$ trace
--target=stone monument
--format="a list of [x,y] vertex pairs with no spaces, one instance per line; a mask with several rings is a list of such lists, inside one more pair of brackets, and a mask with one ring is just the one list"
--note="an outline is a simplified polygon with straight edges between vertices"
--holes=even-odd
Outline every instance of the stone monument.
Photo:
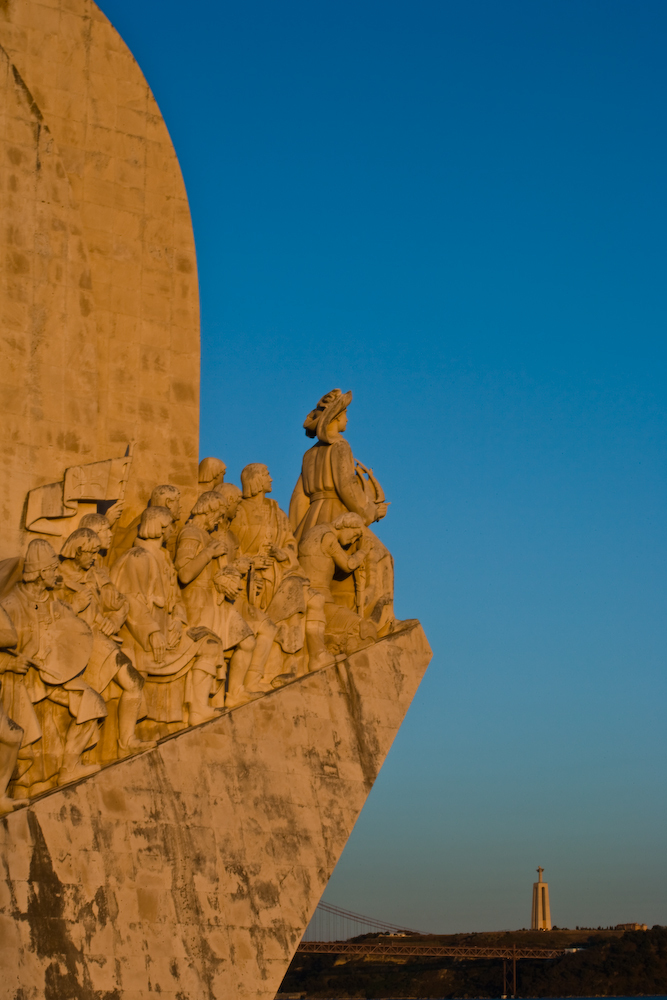
[[538,867],[538,881],[533,884],[532,906],[531,919],[531,929],[536,930],[552,930],[550,913],[549,892],[548,883],[542,881],[542,874],[544,870],[542,867]]
[[123,41],[91,0],[0,0],[2,255],[0,373],[3,412],[0,554],[0,959],[4,995],[13,1000],[108,1000],[273,998],[429,662],[431,653],[418,621],[394,618],[392,557],[370,527],[389,507],[375,475],[355,458],[344,436],[352,392],[329,391],[306,417],[304,429],[317,442],[306,452],[287,516],[273,498],[267,466],[252,461],[242,470],[240,487],[226,481],[221,458],[198,459],[199,328],[194,244],[187,200],[172,144],[150,90]]

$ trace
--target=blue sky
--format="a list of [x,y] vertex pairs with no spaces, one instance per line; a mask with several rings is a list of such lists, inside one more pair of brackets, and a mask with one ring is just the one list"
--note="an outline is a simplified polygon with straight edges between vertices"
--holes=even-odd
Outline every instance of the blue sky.
[[205,0],[190,8],[172,0],[102,0],[101,6],[128,43],[153,89],[178,151],[191,203],[198,255],[202,310],[202,452],[226,459],[232,481],[250,460],[270,464],[276,498],[286,507],[307,442],[300,424],[321,394],[335,386],[355,391],[347,434],[357,457],[373,467],[393,505],[378,532],[396,556],[398,616],[421,618],[434,651],[434,659],[324,897],[333,904],[435,932],[527,926],[535,867],[542,864],[551,889],[553,920],[561,926],[667,922],[665,767],[666,536],[665,409],[667,86],[667,6],[646,0],[493,0],[334,0]]

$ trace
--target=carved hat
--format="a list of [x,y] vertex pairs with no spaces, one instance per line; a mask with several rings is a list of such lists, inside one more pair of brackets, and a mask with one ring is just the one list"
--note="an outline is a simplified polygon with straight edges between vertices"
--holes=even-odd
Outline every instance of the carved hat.
[[25,558],[23,572],[28,575],[39,574],[42,570],[54,565],[57,563],[57,557],[53,548],[49,542],[43,539],[38,538],[31,541],[28,546]]
[[303,425],[307,436],[311,438],[316,437],[324,443],[332,443],[328,431],[328,425],[348,407],[352,399],[352,390],[344,393],[337,387],[324,395],[317,404],[316,408],[309,413]]

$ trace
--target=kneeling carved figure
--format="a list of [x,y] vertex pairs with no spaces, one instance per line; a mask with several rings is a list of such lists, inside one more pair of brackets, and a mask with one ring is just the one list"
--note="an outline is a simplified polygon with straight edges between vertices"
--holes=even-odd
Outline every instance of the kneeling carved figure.
[[[324,597],[325,629],[324,640],[328,649],[337,654],[349,654],[370,644],[377,639],[377,628],[370,619],[364,619],[359,612],[363,607],[360,582],[358,572],[368,557],[373,545],[360,514],[347,512],[340,515],[332,523],[319,524],[305,530],[299,544],[299,561],[310,580],[311,587]],[[350,609],[346,604],[336,600],[332,592],[332,585],[336,571],[340,580],[350,579],[355,587],[357,611]]]

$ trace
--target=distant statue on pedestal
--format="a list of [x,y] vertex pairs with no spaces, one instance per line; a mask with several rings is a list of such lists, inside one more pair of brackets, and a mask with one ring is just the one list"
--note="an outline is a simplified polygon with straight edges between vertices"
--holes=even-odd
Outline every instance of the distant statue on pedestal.
[[533,894],[531,924],[531,929],[538,930],[551,930],[552,928],[550,913],[549,894],[548,883],[542,881],[542,874],[544,870],[542,867],[538,867],[538,881],[533,884]]

